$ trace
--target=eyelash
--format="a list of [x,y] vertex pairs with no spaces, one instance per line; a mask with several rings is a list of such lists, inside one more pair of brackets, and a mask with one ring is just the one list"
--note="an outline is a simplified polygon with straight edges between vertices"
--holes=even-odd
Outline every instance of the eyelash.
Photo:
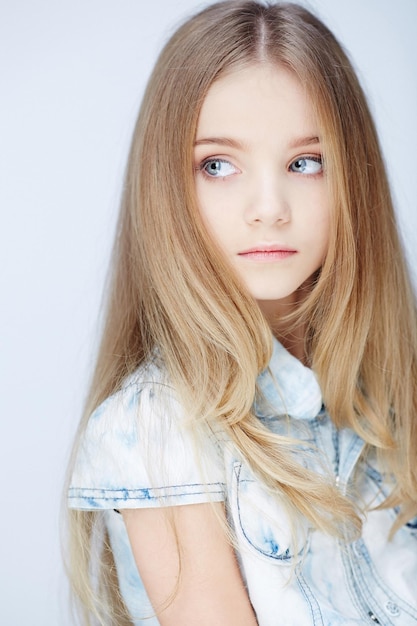
[[[287,170],[292,173],[298,174],[312,178],[316,178],[323,174],[323,159],[321,154],[317,155],[301,155],[292,160],[288,166]],[[231,174],[224,176],[213,176],[207,173],[206,168],[209,164],[215,162],[229,164],[232,168],[237,169],[229,160],[215,157],[210,157],[203,160],[195,169],[196,172],[201,172],[207,180],[214,181],[217,179],[224,179],[230,176]],[[312,161],[321,165],[322,166],[320,171],[316,173],[306,174],[290,169],[296,162],[303,161]]]
[[201,172],[206,179],[212,181],[219,179],[225,178],[228,176],[212,176],[207,173],[206,168],[209,164],[214,162],[221,163],[229,164],[232,168],[236,169],[229,160],[220,158],[210,157],[205,159],[197,166],[196,171]]
[[288,167],[289,172],[304,174],[301,172],[297,172],[290,169],[294,164],[300,161],[312,161],[321,165],[320,171],[316,173],[306,174],[305,175],[313,178],[319,176],[323,173],[324,169],[323,164],[323,159],[321,154],[317,155],[302,155],[292,160]]

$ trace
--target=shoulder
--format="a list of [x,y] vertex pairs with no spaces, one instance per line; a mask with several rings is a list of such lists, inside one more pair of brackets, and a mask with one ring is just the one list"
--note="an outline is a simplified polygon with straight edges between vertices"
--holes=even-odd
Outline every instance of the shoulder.
[[162,436],[169,423],[175,423],[179,429],[181,422],[185,421],[185,417],[174,390],[168,383],[165,371],[153,363],[145,363],[137,371],[124,381],[122,387],[100,404],[90,416],[86,424],[80,443],[80,451],[91,457],[97,456],[98,452],[107,458],[112,457],[121,458],[140,443],[140,439],[145,437],[149,445],[149,437]]
[[122,443],[128,445],[128,433],[135,434],[137,430],[155,419],[155,414],[159,415],[159,420],[168,419],[179,421],[182,416],[183,412],[174,389],[169,385],[167,374],[163,368],[152,362],[143,364],[131,375],[126,379],[118,390],[103,401],[91,414],[86,425],[85,432],[84,444],[88,445],[95,436],[112,437],[113,444],[117,442],[118,434],[120,434]]
[[130,376],[119,390],[104,401],[90,416],[80,439],[73,471],[69,494],[70,507],[87,509],[106,508],[130,508],[203,502],[209,499],[222,500],[224,488],[221,455],[216,438],[208,425],[195,425],[188,419],[175,391],[169,383],[165,370],[154,363],[146,363]]

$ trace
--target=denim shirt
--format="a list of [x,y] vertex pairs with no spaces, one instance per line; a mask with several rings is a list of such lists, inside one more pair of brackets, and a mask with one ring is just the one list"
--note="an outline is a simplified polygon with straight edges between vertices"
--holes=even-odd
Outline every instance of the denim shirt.
[[332,475],[342,491],[353,487],[360,501],[368,505],[360,539],[347,543],[302,524],[295,533],[284,504],[269,494],[222,431],[201,425],[197,434],[189,426],[172,388],[167,384],[162,370],[151,364],[140,369],[119,392],[106,400],[91,416],[79,450],[69,492],[69,507],[102,512],[114,554],[122,593],[135,625],[155,626],[159,624],[147,596],[136,567],[122,517],[114,509],[181,505],[224,500],[228,519],[236,537],[239,566],[260,626],[345,626],[361,624],[380,624],[384,626],[417,626],[417,524],[412,522],[400,529],[390,542],[387,537],[396,515],[393,509],[374,510],[388,491],[373,452],[362,455],[364,443],[351,429],[336,429],[322,404],[321,392],[313,371],[305,367],[274,340],[274,351],[269,367],[258,378],[258,393],[254,408],[256,416],[272,431],[313,445],[317,451],[315,456],[301,456],[299,461],[315,471]]

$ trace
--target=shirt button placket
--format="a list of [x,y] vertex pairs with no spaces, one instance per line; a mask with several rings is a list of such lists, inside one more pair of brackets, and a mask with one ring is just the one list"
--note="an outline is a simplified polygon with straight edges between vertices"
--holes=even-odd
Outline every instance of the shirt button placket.
[[369,617],[372,622],[376,624],[380,624],[379,620],[378,619],[375,614],[371,611],[369,611],[368,614]]

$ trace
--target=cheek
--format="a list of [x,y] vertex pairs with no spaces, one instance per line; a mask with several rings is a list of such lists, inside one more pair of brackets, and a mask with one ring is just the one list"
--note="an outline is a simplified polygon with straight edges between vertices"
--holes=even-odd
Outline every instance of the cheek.
[[302,225],[299,221],[300,229],[300,235],[304,246],[310,249],[313,256],[320,265],[324,260],[328,251],[330,239],[331,225],[331,209],[327,197],[322,194],[316,194],[312,201],[306,204],[307,210],[303,211]]
[[215,192],[210,187],[212,184],[197,179],[196,186],[196,195],[198,207],[203,220],[206,224],[216,220],[216,217],[219,212],[219,203]]
[[219,237],[225,229],[227,231],[233,227],[234,217],[232,208],[234,205],[225,194],[219,193],[219,183],[211,183],[213,187],[216,186],[217,188],[213,190],[210,189],[210,183],[204,183],[200,185],[196,185],[197,201],[200,215],[202,220],[208,231]]
[[227,223],[224,217],[211,215],[209,217],[202,215],[203,223],[210,238],[223,252],[227,254],[233,246],[232,239],[233,241],[233,233],[237,230]]
[[331,212],[330,201],[328,196],[327,189],[323,186],[324,188],[315,193],[311,199],[311,211],[308,219],[309,227],[321,240],[319,241],[328,242],[330,232]]
[[205,197],[205,201],[199,201],[198,206],[202,223],[209,237],[221,250],[226,251],[230,238],[230,234],[233,230],[232,226],[229,224],[228,213],[222,205],[214,205],[207,203],[207,199]]

